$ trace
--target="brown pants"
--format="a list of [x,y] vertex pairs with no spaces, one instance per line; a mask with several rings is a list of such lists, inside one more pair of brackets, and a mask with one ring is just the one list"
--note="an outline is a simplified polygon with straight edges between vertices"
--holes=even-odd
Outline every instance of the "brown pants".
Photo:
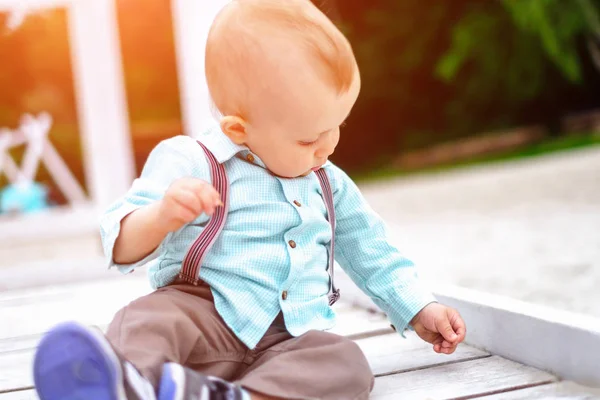
[[134,301],[117,313],[107,332],[108,340],[123,356],[131,362],[156,386],[160,378],[162,367],[165,362],[176,362],[204,374],[216,376],[239,384],[249,390],[275,397],[287,399],[367,399],[373,386],[374,378],[364,354],[354,342],[341,336],[321,331],[310,331],[299,337],[293,337],[286,331],[281,315],[277,318],[254,350],[248,349],[226,325],[215,309],[210,288],[206,285],[195,286],[183,283],[177,283],[158,290]]

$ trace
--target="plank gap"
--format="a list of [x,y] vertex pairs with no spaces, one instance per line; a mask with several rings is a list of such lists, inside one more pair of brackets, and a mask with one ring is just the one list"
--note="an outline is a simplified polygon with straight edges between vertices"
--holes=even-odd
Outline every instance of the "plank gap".
[[16,341],[32,340],[40,337],[46,332],[44,332],[40,333],[28,334],[23,335],[7,337],[0,338],[0,344],[5,343]]
[[3,394],[15,393],[28,391],[33,390],[36,388],[33,386],[23,386],[25,387],[21,387],[14,389],[3,389],[5,390],[0,389],[0,395]]
[[486,396],[495,395],[497,394],[508,393],[530,388],[542,386],[556,383],[558,381],[548,380],[550,381],[545,381],[537,383],[529,384],[522,385],[504,389],[496,390],[497,391],[484,392],[473,395],[471,395],[449,399],[450,400],[467,400],[479,398]]
[[12,349],[0,352],[1,357],[2,356],[5,355],[9,355],[22,353],[35,352],[37,349],[37,347],[33,348],[22,348]]
[[432,364],[416,367],[392,371],[385,373],[374,374],[375,377],[381,377],[393,375],[410,372],[428,369],[430,368],[449,365],[451,364],[455,364],[477,360],[491,357],[493,354],[486,354],[484,355],[476,356],[462,359],[458,360],[454,360]]
[[375,379],[375,385],[371,395],[371,399],[386,400],[396,400],[400,397],[413,399],[420,398],[451,400],[477,398],[486,394],[508,389],[523,387],[528,388],[530,385],[556,381],[555,377],[546,372],[493,355],[489,357],[474,360],[467,362],[454,363],[400,374],[379,377]]
[[365,339],[373,337],[380,336],[388,334],[395,332],[392,328],[380,328],[382,329],[377,329],[370,331],[362,332],[354,334],[344,335],[348,338],[352,340],[356,340]]

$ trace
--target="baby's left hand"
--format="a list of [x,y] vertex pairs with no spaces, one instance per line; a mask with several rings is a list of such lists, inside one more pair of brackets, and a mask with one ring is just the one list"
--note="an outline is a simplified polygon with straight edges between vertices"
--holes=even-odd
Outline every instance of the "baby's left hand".
[[438,303],[430,303],[419,312],[413,319],[410,324],[421,339],[434,345],[433,350],[438,353],[451,354],[454,352],[458,344],[464,340],[466,333],[466,329],[465,324],[458,311]]

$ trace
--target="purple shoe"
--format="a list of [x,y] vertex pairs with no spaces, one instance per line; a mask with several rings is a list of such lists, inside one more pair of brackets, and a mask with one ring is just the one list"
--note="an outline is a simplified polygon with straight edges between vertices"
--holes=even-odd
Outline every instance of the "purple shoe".
[[176,363],[167,363],[163,366],[163,370],[158,395],[158,400],[243,400],[242,388],[216,377],[208,376],[195,372]]
[[37,349],[34,360],[34,382],[40,400],[155,400],[156,398],[152,385],[142,377],[132,364],[120,358],[101,332],[73,322],[58,324],[44,336]]

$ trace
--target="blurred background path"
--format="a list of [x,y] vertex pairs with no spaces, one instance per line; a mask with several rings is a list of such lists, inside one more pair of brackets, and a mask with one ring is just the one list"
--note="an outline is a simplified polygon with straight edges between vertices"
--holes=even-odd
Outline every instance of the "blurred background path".
[[363,186],[364,193],[374,207],[389,223],[399,247],[420,266],[423,277],[573,311],[600,316],[600,147],[522,160],[462,169],[447,173],[420,176]]

